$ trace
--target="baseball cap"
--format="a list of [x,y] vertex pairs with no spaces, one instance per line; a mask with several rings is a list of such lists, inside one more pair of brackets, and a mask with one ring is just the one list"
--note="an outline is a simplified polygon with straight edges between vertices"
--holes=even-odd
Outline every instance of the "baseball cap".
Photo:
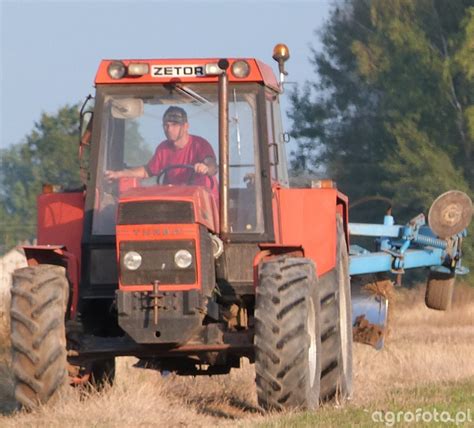
[[165,112],[163,116],[163,122],[171,122],[183,124],[187,122],[187,116],[186,112],[183,108],[175,106],[170,106]]

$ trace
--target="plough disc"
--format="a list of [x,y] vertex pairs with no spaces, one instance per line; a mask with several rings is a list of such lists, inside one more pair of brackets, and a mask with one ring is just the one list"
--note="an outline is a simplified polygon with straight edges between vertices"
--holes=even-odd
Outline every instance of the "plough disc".
[[428,218],[428,222],[430,227],[437,236],[444,239],[455,235],[467,228],[471,221],[473,213],[473,208],[471,199],[463,192],[455,190],[451,190],[439,196],[433,203],[429,211]]

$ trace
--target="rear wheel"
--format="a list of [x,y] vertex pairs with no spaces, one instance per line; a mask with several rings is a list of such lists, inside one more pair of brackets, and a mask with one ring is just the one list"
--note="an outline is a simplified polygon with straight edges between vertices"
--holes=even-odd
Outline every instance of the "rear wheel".
[[451,307],[454,290],[455,278],[454,274],[432,271],[430,271],[428,278],[425,296],[425,303],[428,308],[439,310],[447,310]]
[[92,363],[91,377],[90,381],[91,385],[97,389],[100,389],[107,385],[114,383],[115,379],[115,368],[116,370],[115,362],[115,358],[109,358],[104,360],[97,360]]
[[[95,389],[99,390],[108,384],[113,384],[115,380],[115,358],[111,357],[105,359],[89,361],[83,364],[77,364],[69,363],[68,368],[70,384],[74,386],[90,386]],[[82,323],[76,320],[70,320],[66,322],[66,329],[67,347],[69,355],[77,355],[81,345],[82,338],[84,334]]]
[[68,299],[68,281],[63,267],[51,265],[40,265],[17,269],[12,276],[11,323],[12,367],[14,375],[15,387],[15,397],[20,404],[27,408],[32,408],[41,403],[47,402],[67,381],[66,339],[64,322]]
[[333,398],[336,394],[343,399],[350,398],[353,390],[352,381],[353,376],[352,367],[352,313],[350,283],[348,267],[348,255],[342,219],[338,215],[337,222],[337,237],[336,268],[320,279],[321,307],[321,320],[322,336],[321,340],[322,358],[321,391],[321,400],[327,400]]
[[314,265],[311,261],[301,258],[280,258],[263,263],[259,273],[259,282],[256,292],[255,326],[256,372],[257,393],[259,405],[263,408],[280,410],[291,408],[316,409],[319,403],[320,383],[320,302]]
[[90,387],[94,390],[100,391],[107,385],[113,385],[115,378],[115,359],[113,358],[103,360],[97,360],[89,363],[83,366],[69,364],[68,368],[69,374],[69,379],[71,386],[78,387]]

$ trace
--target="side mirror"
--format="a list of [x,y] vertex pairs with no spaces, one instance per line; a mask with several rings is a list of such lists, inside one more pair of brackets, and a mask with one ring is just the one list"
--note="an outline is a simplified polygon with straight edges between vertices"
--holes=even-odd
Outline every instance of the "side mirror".
[[80,111],[80,130],[79,135],[80,139],[79,144],[79,156],[80,176],[81,182],[85,185],[87,185],[89,178],[89,169],[90,151],[92,131],[93,117],[92,105],[88,102],[93,99],[91,95],[89,95],[84,102]]
[[92,126],[93,112],[91,111],[85,111],[82,116],[81,114],[80,129],[80,145],[89,145],[90,141]]

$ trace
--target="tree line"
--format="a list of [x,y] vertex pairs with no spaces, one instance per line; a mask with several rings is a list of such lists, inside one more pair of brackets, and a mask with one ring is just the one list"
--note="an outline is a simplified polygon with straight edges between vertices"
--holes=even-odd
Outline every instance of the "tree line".
[[[355,202],[366,196],[382,196],[391,200],[396,219],[404,221],[421,212],[425,212],[437,195],[451,189],[463,190],[473,197],[474,173],[473,163],[474,149],[474,0],[389,0],[346,0],[334,3],[329,19],[319,33],[322,50],[312,50],[311,63],[314,68],[314,78],[302,88],[292,93],[290,115],[293,120],[293,135],[299,143],[292,157],[293,175],[307,174],[328,175],[335,179],[339,188]],[[352,219],[358,221],[380,221],[385,207],[376,201],[350,210]],[[471,236],[466,243],[466,256],[471,265],[474,258],[472,240],[474,230],[471,226]]]
[[[311,64],[314,70],[305,85],[290,93],[291,103],[292,134],[298,143],[290,158],[293,178],[303,175],[330,176],[354,202],[366,196],[374,196],[375,201],[353,209],[350,216],[357,221],[380,221],[384,208],[376,198],[382,196],[391,200],[395,216],[401,221],[426,210],[437,195],[453,188],[465,191],[471,196],[474,183],[474,0],[394,0],[388,1],[366,0],[342,0],[334,2],[329,18],[317,34],[323,48],[311,50]],[[35,236],[36,198],[43,182],[57,183],[67,187],[80,186],[78,160],[78,105],[62,107],[55,115],[44,114],[24,141],[1,151],[0,188],[0,249],[7,249],[23,239],[30,239]],[[469,261],[473,258],[471,243],[466,250]]]
[[78,105],[66,105],[53,114],[43,113],[31,132],[25,137],[24,141],[0,151],[0,254],[10,249],[22,241],[32,241],[36,235],[36,209],[37,197],[42,191],[42,185],[46,183],[57,184],[67,188],[80,187],[78,155],[79,129],[79,120]]

